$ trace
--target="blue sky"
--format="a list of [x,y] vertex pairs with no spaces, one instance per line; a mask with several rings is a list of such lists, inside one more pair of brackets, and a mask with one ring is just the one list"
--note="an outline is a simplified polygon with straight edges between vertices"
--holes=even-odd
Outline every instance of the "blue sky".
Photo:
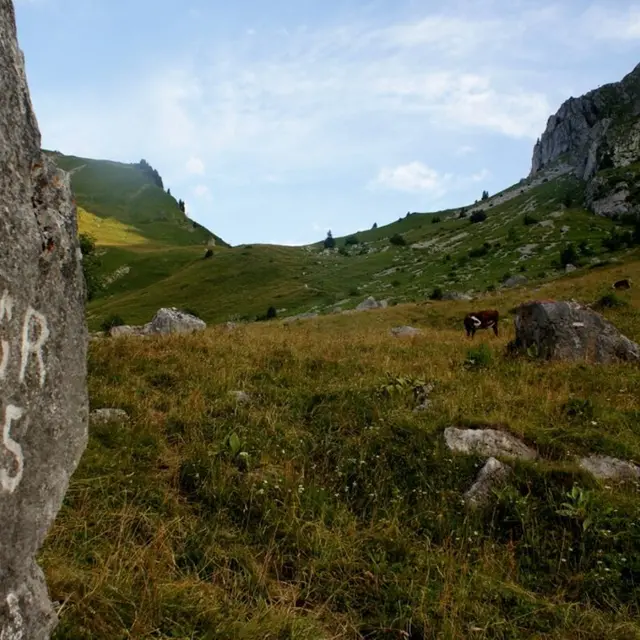
[[410,211],[429,211],[471,203],[486,189],[494,193],[528,174],[533,143],[564,99],[621,78],[640,62],[640,3],[626,0],[561,1],[499,0],[322,0],[15,0],[20,43],[24,52],[32,98],[46,148],[82,156],[134,162],[143,157],[159,170],[174,195],[186,201],[190,216],[232,243],[255,242],[302,244],[323,238],[328,229],[339,235],[392,221]]

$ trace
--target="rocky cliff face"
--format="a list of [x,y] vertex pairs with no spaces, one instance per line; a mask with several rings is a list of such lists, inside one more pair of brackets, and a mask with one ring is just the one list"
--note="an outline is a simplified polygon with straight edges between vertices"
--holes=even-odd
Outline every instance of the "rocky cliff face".
[[562,105],[557,113],[549,118],[545,132],[535,145],[530,176],[534,176],[541,171],[560,162],[568,164],[579,178],[590,180],[598,170],[615,167],[621,167],[640,161],[640,64],[620,82],[609,84],[590,92],[579,98],[571,98]]
[[606,85],[590,92],[579,98],[571,98],[564,103],[556,114],[549,118],[545,132],[534,147],[530,178],[561,166],[570,171],[586,182],[586,205],[597,214],[611,217],[640,212],[640,203],[636,197],[640,191],[640,64],[620,82]]

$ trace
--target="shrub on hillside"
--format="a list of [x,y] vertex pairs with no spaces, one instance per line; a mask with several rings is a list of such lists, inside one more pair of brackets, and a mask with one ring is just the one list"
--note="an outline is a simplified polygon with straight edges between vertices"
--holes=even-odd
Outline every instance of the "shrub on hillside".
[[523,222],[525,226],[530,226],[539,223],[539,219],[532,215],[528,213],[524,215]]
[[98,272],[101,265],[101,261],[96,254],[96,246],[95,239],[88,234],[79,234],[79,243],[82,256],[82,266],[85,282],[87,294],[87,298],[90,302],[104,287],[104,284]]
[[325,239],[323,244],[325,249],[331,249],[335,248],[335,240],[332,235],[332,231],[328,231],[327,236]]
[[441,217],[439,216],[434,216],[433,218],[432,216],[431,223],[433,224],[440,223],[441,221]]
[[482,194],[481,200],[484,201],[488,199],[489,198],[489,194],[488,191],[484,190]]
[[470,258],[475,258],[482,257],[486,256],[489,252],[491,248],[491,244],[489,242],[485,242],[482,246],[471,249],[468,254]]
[[573,243],[569,243],[565,248],[561,250],[560,255],[560,264],[564,267],[569,264],[577,265],[579,262],[579,256],[577,251]]
[[600,298],[594,305],[596,308],[603,309],[621,308],[622,307],[628,306],[628,303],[615,293],[607,293]]
[[345,246],[354,246],[359,244],[359,240],[355,234],[349,236],[345,238]]
[[257,316],[255,321],[260,322],[267,321],[275,319],[277,316],[277,311],[274,306],[270,306],[267,311],[266,314]]
[[444,295],[443,290],[439,287],[435,287],[430,296],[431,301],[432,300],[442,300]]
[[107,333],[111,329],[118,326],[123,326],[126,324],[120,315],[116,314],[112,314],[103,320],[100,326],[101,331]]
[[214,253],[212,249],[210,248],[206,250],[204,257],[204,259],[208,259],[212,257],[213,257]]
[[395,233],[390,239],[390,243],[396,246],[404,246],[406,245],[406,241],[404,237],[400,234],[399,233]]
[[480,223],[486,220],[487,218],[487,214],[483,211],[475,211],[475,212],[471,214],[470,219],[471,223],[475,224],[476,223]]

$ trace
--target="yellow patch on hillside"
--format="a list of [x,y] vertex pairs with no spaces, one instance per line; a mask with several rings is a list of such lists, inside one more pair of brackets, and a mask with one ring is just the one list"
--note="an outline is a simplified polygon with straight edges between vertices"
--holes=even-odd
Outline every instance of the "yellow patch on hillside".
[[139,234],[138,230],[115,219],[111,218],[101,218],[87,211],[81,207],[77,207],[79,233],[85,233],[91,235],[96,241],[96,245],[109,246],[144,245],[151,244],[148,239]]

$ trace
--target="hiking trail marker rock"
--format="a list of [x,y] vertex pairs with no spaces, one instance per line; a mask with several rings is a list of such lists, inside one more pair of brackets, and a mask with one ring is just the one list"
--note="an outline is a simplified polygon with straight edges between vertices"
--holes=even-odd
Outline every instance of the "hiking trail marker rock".
[[71,476],[78,464],[87,442],[88,404],[86,381],[86,352],[88,337],[84,315],[85,290],[77,232],[76,210],[71,195],[68,177],[41,152],[39,128],[31,106],[22,53],[18,46],[12,0],[0,0],[0,425],[0,635],[0,640],[46,640],[56,623],[43,574],[34,559],[61,506]]

